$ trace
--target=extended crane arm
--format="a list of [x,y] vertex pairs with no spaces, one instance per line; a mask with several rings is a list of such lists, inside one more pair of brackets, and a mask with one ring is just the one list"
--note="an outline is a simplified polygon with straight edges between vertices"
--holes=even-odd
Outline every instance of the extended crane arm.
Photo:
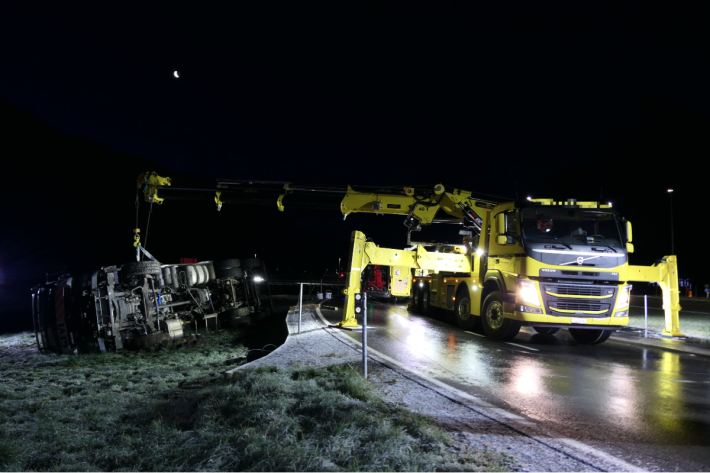
[[406,215],[404,224],[411,230],[415,230],[424,225],[428,225],[435,222],[435,218],[440,208],[455,220],[462,220],[480,232],[482,220],[480,213],[490,211],[496,203],[473,197],[470,191],[454,189],[449,193],[442,184],[437,184],[432,191],[418,195],[417,190],[411,187],[405,187],[401,193],[392,191],[378,192],[358,192],[348,185],[348,191],[341,203],[341,211],[345,217],[351,213],[362,212],[366,213]]
[[319,208],[332,208],[335,200],[340,198],[340,209],[345,218],[352,213],[367,213],[405,215],[405,224],[411,231],[436,222],[436,217],[441,209],[449,216],[444,221],[462,221],[477,232],[481,230],[481,213],[490,211],[498,202],[473,197],[471,192],[458,189],[447,190],[443,184],[438,184],[429,189],[411,187],[393,188],[342,187],[308,186],[279,181],[261,181],[217,180],[216,184],[206,185],[172,187],[171,178],[159,176],[156,172],[147,172],[140,175],[137,184],[143,188],[145,201],[161,203],[166,199],[205,200],[214,200],[219,211],[225,203],[277,204],[279,211],[284,211],[286,206],[293,204],[298,207]]

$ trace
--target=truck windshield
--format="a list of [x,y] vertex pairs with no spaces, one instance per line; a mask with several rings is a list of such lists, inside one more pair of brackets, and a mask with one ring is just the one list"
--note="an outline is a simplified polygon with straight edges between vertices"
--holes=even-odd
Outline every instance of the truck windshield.
[[527,208],[522,210],[521,226],[523,237],[529,243],[541,243],[558,242],[570,245],[605,245],[615,247],[622,247],[621,240],[616,214],[580,209],[551,208]]

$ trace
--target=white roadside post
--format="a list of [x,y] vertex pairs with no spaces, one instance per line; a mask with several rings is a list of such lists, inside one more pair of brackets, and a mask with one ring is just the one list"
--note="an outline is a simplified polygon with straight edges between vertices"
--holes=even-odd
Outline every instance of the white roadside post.
[[648,314],[647,299],[647,295],[644,295],[644,303],[645,323],[645,338],[648,338]]
[[302,305],[303,287],[303,283],[300,283],[299,305],[299,311],[298,330],[299,335],[301,331],[301,325]]
[[363,291],[363,318],[362,325],[363,323],[362,338],[362,344],[363,348],[362,352],[363,356],[363,370],[365,380],[368,376],[367,369],[367,294]]

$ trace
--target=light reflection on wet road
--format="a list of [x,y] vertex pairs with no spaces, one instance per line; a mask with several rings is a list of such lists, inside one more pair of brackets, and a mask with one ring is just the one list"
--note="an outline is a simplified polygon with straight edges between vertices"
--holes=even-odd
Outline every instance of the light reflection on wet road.
[[[527,327],[509,343],[495,341],[461,330],[443,316],[431,318],[408,312],[405,304],[369,303],[368,325],[378,329],[368,332],[368,346],[406,365],[415,372],[433,377],[477,396],[495,405],[529,417],[566,436],[599,448],[644,468],[689,471],[710,471],[710,358],[650,348],[613,340],[594,346],[578,345],[564,329],[554,336],[539,335]],[[332,322],[338,322],[342,311],[322,310],[323,315]],[[360,332],[344,332],[360,342]]]

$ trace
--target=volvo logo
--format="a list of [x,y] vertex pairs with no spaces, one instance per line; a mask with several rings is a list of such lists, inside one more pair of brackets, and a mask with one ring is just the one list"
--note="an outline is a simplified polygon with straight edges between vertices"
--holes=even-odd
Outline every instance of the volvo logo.
[[582,265],[585,261],[598,258],[602,256],[600,255],[594,255],[596,256],[591,256],[585,258],[581,256],[576,258],[576,260],[571,261],[563,263],[560,263],[560,265],[568,265],[573,264]]

